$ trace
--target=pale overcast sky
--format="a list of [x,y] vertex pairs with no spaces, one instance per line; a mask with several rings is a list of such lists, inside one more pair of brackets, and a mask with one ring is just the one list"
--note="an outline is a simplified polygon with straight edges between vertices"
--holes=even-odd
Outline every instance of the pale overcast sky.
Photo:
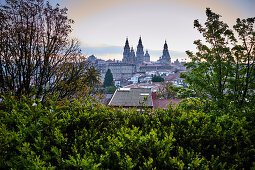
[[222,19],[230,25],[234,23],[237,18],[255,17],[255,0],[51,0],[51,4],[59,3],[61,7],[67,7],[69,10],[68,14],[70,18],[74,19],[73,31],[72,36],[79,39],[83,47],[83,51],[85,55],[95,54],[97,57],[106,59],[111,58],[121,59],[126,36],[129,38],[130,45],[136,49],[139,37],[142,37],[144,48],[149,50],[153,60],[157,60],[161,53],[164,41],[167,40],[168,46],[173,59],[186,57],[184,53],[187,50],[195,50],[193,43],[194,40],[201,38],[198,32],[193,27],[193,23],[194,19],[198,19],[203,22],[206,19],[205,12],[206,7],[210,7],[213,11],[222,15]]

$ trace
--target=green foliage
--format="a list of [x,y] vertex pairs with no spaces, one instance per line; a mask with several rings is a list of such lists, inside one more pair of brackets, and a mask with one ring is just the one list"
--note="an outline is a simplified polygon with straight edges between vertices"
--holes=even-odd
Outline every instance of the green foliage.
[[154,75],[153,74],[152,81],[153,82],[163,82],[164,80],[165,79],[160,76]]
[[105,93],[109,93],[113,94],[117,88],[114,86],[108,86],[110,87],[106,87],[104,91]]
[[[34,96],[46,100],[48,95],[50,96],[57,91],[59,92],[59,98],[69,98],[86,91],[98,83],[98,75],[88,62],[85,62],[85,57],[81,56],[80,46],[78,41],[70,38],[72,28],[73,20],[69,19],[66,8],[61,8],[58,4],[54,7],[48,2],[44,0],[5,0],[5,3],[0,4],[0,77],[0,93],[11,92],[20,98],[24,94]],[[85,84],[87,86],[84,91]]]
[[237,19],[236,23],[233,27],[234,31],[230,29],[227,24],[220,20],[220,15],[213,12],[208,8],[206,12],[207,19],[203,26],[198,20],[194,20],[194,26],[203,36],[206,42],[206,43],[201,40],[193,41],[199,51],[194,54],[189,51],[186,52],[192,61],[186,65],[189,70],[188,74],[184,75],[185,80],[188,82],[190,88],[195,90],[201,97],[208,98],[221,109],[227,109],[231,102],[233,102],[240,107],[248,106],[255,102],[255,98],[254,91],[255,87],[254,83],[255,69],[254,65],[255,59],[254,40],[255,32],[254,28],[255,18],[242,19]]
[[105,75],[104,81],[103,84],[104,87],[114,86],[113,81],[113,76],[110,69],[108,69]]
[[164,84],[163,85],[157,92],[157,97],[161,99],[177,99],[175,98],[181,99],[189,97],[193,97],[198,96],[190,89],[182,87],[175,86],[171,83],[169,82]]
[[241,113],[234,107],[231,113],[221,115],[217,113],[207,111],[205,101],[192,99],[182,103],[174,111],[171,105],[167,111],[162,109],[153,111],[145,110],[142,113],[135,110],[124,110],[114,109],[100,105],[89,98],[81,100],[67,101],[58,102],[54,96],[43,105],[37,100],[25,97],[19,100],[9,95],[5,95],[0,105],[0,167],[6,169],[44,169],[48,168],[67,169],[184,169],[248,169],[252,167],[255,159],[254,133],[254,107],[247,108]]
[[96,70],[94,66],[90,66],[86,71],[84,78],[84,80],[83,80],[85,84],[86,84],[90,87],[94,87],[99,85],[101,83],[100,80],[100,74],[98,70]]

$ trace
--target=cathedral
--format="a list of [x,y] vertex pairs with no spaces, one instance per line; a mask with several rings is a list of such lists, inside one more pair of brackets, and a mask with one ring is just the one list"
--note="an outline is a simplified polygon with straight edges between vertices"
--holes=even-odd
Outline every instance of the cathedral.
[[145,55],[144,52],[141,38],[140,36],[138,43],[136,53],[135,52],[132,46],[130,50],[128,39],[127,37],[124,48],[123,57],[122,62],[125,63],[135,64],[135,65],[139,66],[143,64],[143,62],[150,62],[150,56],[147,49]]
[[[145,62],[150,62],[150,56],[147,49],[145,55],[144,52],[141,38],[140,36],[138,43],[136,53],[135,52],[132,46],[130,49],[128,38],[126,40],[124,48],[123,57],[122,62],[124,63],[135,64],[138,68]],[[171,64],[171,58],[168,50],[168,46],[166,40],[164,46],[163,50],[163,54],[159,59],[157,62],[163,65],[167,65]]]

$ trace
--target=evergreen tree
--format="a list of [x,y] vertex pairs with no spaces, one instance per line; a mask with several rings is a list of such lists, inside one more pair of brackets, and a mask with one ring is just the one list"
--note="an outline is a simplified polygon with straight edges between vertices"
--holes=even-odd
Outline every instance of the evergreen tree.
[[105,75],[103,86],[106,87],[113,86],[114,85],[113,82],[113,76],[110,69],[108,69]]
[[155,74],[152,78],[152,82],[164,82],[164,78],[160,77],[162,76],[156,76]]

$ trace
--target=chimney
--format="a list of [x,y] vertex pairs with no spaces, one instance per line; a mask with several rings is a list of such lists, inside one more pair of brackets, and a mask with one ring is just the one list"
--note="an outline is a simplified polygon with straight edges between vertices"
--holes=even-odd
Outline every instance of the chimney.
[[152,100],[155,100],[156,98],[156,92],[152,92]]

